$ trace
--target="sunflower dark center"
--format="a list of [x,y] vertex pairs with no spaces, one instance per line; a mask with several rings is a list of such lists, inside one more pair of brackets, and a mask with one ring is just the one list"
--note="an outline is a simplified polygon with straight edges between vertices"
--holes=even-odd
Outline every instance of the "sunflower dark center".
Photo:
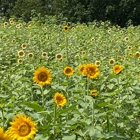
[[94,75],[95,71],[95,69],[93,68],[89,68],[88,70],[88,74],[93,75]]
[[44,82],[48,79],[48,77],[46,73],[44,72],[42,72],[38,74],[38,80]]
[[58,96],[57,98],[56,96],[56,99],[58,103],[62,102],[63,98],[62,100],[62,97]]
[[71,69],[67,68],[65,72],[68,74],[71,73]]
[[31,132],[31,128],[28,124],[24,123],[20,125],[18,131],[20,136],[26,136]]

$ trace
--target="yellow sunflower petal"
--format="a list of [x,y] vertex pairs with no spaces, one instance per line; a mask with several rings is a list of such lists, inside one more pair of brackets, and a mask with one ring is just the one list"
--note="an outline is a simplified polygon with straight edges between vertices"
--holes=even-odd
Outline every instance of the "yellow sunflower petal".
[[24,115],[19,115],[15,117],[13,122],[9,123],[11,124],[11,128],[10,126],[9,128],[6,132],[6,134],[8,134],[12,139],[21,140],[26,140],[33,139],[35,134],[36,134],[37,131],[36,126],[37,124],[31,120],[31,118]]
[[91,63],[92,64],[87,64],[84,69],[83,73],[89,78],[94,79],[92,78],[97,78],[98,77],[100,72],[99,71],[98,67],[95,65]]
[[34,77],[33,78],[34,82],[35,82],[42,86],[46,84],[50,84],[52,79],[52,76],[49,69],[42,67],[38,68],[34,73]]
[[56,94],[55,92],[54,98],[54,102],[55,102],[57,106],[64,106],[65,105],[67,101],[65,96],[62,94],[58,92]]
[[65,75],[69,76],[73,75],[74,71],[72,67],[68,66],[66,66],[63,71]]
[[115,74],[119,74],[123,69],[124,68],[120,65],[116,65],[113,67],[113,71]]

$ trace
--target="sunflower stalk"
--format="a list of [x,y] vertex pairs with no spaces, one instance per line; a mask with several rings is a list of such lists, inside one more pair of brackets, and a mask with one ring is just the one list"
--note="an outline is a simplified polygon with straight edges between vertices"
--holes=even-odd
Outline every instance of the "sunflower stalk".
[[56,128],[55,130],[56,124],[56,110],[57,106],[55,104],[54,106],[54,128],[53,126],[54,134],[54,139],[56,136]]
[[3,107],[1,107],[1,111],[2,119],[3,120],[2,123],[3,129],[4,127],[4,114]]
[[44,95],[43,86],[41,86],[41,90],[42,100],[42,106],[46,105],[45,104]]
[[67,57],[66,55],[67,59],[67,63],[69,64],[69,54],[68,50],[69,52],[68,47],[68,38],[66,33],[66,40],[65,38],[66,42],[66,53]]
[[93,99],[92,106],[92,121],[94,125],[94,105],[95,101]]

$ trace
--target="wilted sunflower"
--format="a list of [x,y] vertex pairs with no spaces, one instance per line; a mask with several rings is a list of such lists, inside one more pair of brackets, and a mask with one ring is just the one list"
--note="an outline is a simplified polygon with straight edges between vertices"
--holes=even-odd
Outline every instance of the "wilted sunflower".
[[84,72],[85,75],[89,78],[94,79],[92,78],[97,78],[98,77],[100,72],[99,71],[98,67],[94,64],[90,63],[92,64],[86,64],[86,65],[83,72]]
[[18,51],[18,55],[19,57],[23,57],[24,56],[24,52],[25,51],[22,50]]
[[68,31],[69,30],[69,26],[65,25],[63,28],[64,31]]
[[72,67],[68,66],[66,66],[63,71],[65,75],[69,76],[73,75],[74,71]]
[[96,97],[98,94],[97,90],[93,89],[95,90],[91,90],[90,93],[90,95]]
[[87,64],[81,64],[78,68],[78,70],[80,74],[84,74],[84,69],[86,65]]
[[34,73],[34,77],[33,78],[34,82],[35,82],[42,86],[46,84],[50,84],[52,79],[52,76],[49,69],[42,67],[38,68]]
[[9,136],[5,133],[4,132],[4,131],[2,127],[0,127],[0,140],[13,140],[9,137],[11,136]]
[[26,140],[33,139],[34,137],[34,136],[38,130],[37,131],[36,126],[37,124],[30,119],[32,118],[25,116],[27,115],[19,115],[15,116],[15,117],[13,122],[10,122],[11,125],[6,132],[6,134],[8,134],[12,139],[13,140]]
[[58,92],[56,94],[55,92],[54,98],[54,102],[55,102],[57,106],[64,106],[65,105],[67,101],[65,96],[62,94]]
[[113,67],[113,71],[115,74],[119,74],[123,69],[124,68],[120,65],[116,65]]

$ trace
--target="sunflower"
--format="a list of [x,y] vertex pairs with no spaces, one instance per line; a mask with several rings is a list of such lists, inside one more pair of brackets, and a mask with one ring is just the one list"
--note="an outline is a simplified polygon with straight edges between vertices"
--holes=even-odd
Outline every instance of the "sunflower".
[[14,39],[12,39],[12,43],[15,43],[17,41]]
[[3,23],[4,27],[8,25],[8,22],[5,22]]
[[80,74],[84,74],[84,69],[86,65],[87,64],[81,64],[78,68],[78,70]]
[[129,39],[130,38],[126,37],[125,36],[124,41],[128,42],[126,41],[129,41]]
[[132,46],[130,46],[126,47],[130,50],[132,49]]
[[9,18],[9,22],[13,22],[14,19],[13,18]]
[[74,71],[72,67],[68,66],[66,66],[63,71],[65,75],[69,76],[73,75]]
[[56,59],[61,60],[62,58],[62,54],[60,53],[58,54],[56,54]]
[[23,60],[22,59],[18,59],[18,63],[21,64],[23,63]]
[[47,56],[47,52],[42,52],[42,57],[46,57]]
[[138,59],[140,56],[140,52],[136,52],[135,55]]
[[21,45],[22,49],[26,49],[27,45],[27,44],[24,43]]
[[46,84],[50,84],[52,79],[52,77],[49,69],[42,67],[38,68],[34,73],[34,77],[33,78],[34,82],[35,82],[42,86]]
[[92,64],[86,64],[86,65],[83,72],[84,72],[85,75],[89,78],[94,79],[92,78],[97,78],[98,77],[100,72],[99,71],[98,67],[95,65],[91,63]]
[[11,136],[9,136],[5,133],[4,132],[4,131],[2,127],[0,127],[0,140],[13,140],[9,137]]
[[86,53],[86,51],[82,51],[82,54],[85,55]]
[[91,90],[90,93],[90,95],[96,97],[98,94],[97,90],[93,89],[95,90]]
[[95,64],[98,68],[101,64],[101,62],[99,61],[95,61]]
[[18,51],[18,55],[19,57],[23,57],[24,56],[24,52],[25,51],[22,50]]
[[34,55],[33,53],[28,53],[28,57],[32,58]]
[[113,70],[115,74],[119,74],[123,69],[124,68],[120,65],[115,65],[113,68]]
[[55,102],[57,106],[64,106],[65,105],[67,101],[65,96],[62,94],[58,92],[56,92],[54,96],[54,102]]
[[116,62],[115,61],[114,59],[110,59],[109,62],[110,65],[112,65]]
[[63,28],[64,31],[68,31],[69,30],[69,26],[65,25]]
[[37,131],[36,126],[37,124],[30,119],[32,118],[25,116],[27,115],[19,115],[15,116],[15,117],[13,122],[10,122],[11,125],[6,132],[6,134],[7,134],[14,140],[26,140],[33,139],[34,137],[34,136],[38,130]]

